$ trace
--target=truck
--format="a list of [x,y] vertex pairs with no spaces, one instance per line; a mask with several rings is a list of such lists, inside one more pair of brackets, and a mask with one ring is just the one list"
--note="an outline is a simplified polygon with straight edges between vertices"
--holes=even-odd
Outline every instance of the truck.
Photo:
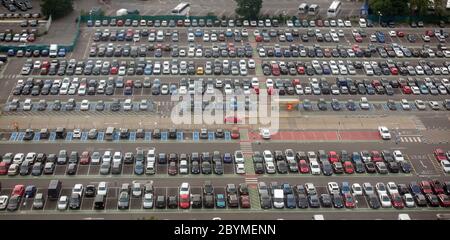
[[58,56],[58,45],[56,44],[52,44],[50,45],[49,56],[53,58]]

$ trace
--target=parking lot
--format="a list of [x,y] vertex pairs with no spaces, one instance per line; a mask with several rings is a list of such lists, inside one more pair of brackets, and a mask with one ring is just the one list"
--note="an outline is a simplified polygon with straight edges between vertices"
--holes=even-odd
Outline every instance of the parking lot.
[[[344,18],[313,20],[300,17],[298,21],[279,22],[268,20],[254,21],[141,21],[135,20],[91,21],[81,24],[81,35],[74,52],[57,51],[54,58],[44,51],[20,53],[32,57],[10,56],[0,72],[1,127],[0,154],[0,197],[5,207],[0,212],[1,219],[33,218],[44,215],[58,220],[68,216],[118,219],[154,216],[159,219],[192,219],[210,219],[217,216],[226,219],[250,219],[249,212],[264,218],[306,219],[317,213],[331,219],[365,219],[373,213],[374,218],[395,219],[398,213],[408,213],[413,219],[436,219],[436,214],[449,212],[449,161],[450,52],[446,47],[449,28],[436,26],[412,27],[404,25],[393,27],[372,26]],[[236,116],[237,109],[248,110],[255,106],[254,95],[280,99],[263,107],[279,105],[279,130],[264,136],[264,123],[251,124],[252,115]],[[174,108],[186,98],[193,95],[200,96],[200,101],[183,103],[190,111],[224,113],[214,125],[201,122],[174,124]],[[263,14],[291,13],[299,3],[285,0],[278,3],[274,13],[270,1],[263,5]],[[33,207],[37,201],[34,195],[28,198],[17,185],[35,185],[35,193],[42,193],[45,200],[42,209]],[[191,14],[205,15],[212,10],[207,0],[192,5]],[[111,1],[108,11],[113,12],[118,7],[136,9],[143,3]],[[103,209],[96,209],[100,181],[108,183]],[[47,200],[50,181],[58,179],[62,184],[55,200]],[[157,11],[143,8],[141,14],[161,14],[173,8],[174,1],[165,1]],[[342,16],[352,15],[351,2],[344,2]],[[83,192],[77,197],[73,195],[75,184],[83,184]],[[182,183],[189,183],[188,202],[185,198]],[[372,192],[358,189],[370,183],[376,190]],[[231,5],[223,8],[221,15],[231,15]],[[155,189],[146,191],[144,185],[152,181]],[[205,181],[210,181],[215,191],[206,190]],[[336,191],[328,186],[335,181],[339,187]],[[140,195],[133,191],[138,182]],[[391,187],[384,191],[380,183]],[[389,135],[381,129],[385,125]],[[14,205],[19,193],[19,204]]]

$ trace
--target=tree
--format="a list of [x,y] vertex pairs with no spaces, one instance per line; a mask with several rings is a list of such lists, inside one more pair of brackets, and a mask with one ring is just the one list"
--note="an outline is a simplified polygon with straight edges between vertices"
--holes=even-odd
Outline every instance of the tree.
[[370,8],[372,9],[374,14],[378,15],[378,11],[379,12],[384,16],[402,16],[406,14],[408,9],[407,6],[407,1],[391,0],[370,0],[369,3]]
[[246,19],[254,20],[258,18],[259,13],[262,7],[262,1],[264,0],[233,0],[237,3],[237,7],[235,11],[237,15],[238,15]]
[[41,12],[43,15],[47,17],[51,15],[53,19],[57,19],[65,16],[69,13],[73,11],[73,0],[43,0],[41,4]]
[[429,0],[410,0],[410,9],[413,14],[416,13],[420,16],[422,16],[426,15],[429,3]]

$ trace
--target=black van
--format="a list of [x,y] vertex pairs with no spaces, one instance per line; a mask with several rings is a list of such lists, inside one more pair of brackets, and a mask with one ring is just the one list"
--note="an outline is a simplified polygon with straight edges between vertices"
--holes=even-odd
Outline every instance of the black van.
[[94,200],[94,209],[99,210],[101,210],[105,208],[106,198],[106,196],[101,194],[102,195],[97,195]]
[[62,127],[58,127],[56,130],[56,139],[65,139],[66,135],[66,132],[65,128]]
[[51,180],[49,185],[48,188],[47,198],[50,200],[57,200],[60,194],[61,188],[62,188],[62,184],[60,180]]

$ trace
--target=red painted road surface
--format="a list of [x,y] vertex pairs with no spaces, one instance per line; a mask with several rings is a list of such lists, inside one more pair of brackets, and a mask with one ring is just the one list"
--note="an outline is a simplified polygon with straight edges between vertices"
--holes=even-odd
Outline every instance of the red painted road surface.
[[[304,131],[300,132],[292,131],[283,131],[276,134],[272,135],[271,140],[289,140],[306,141],[310,140],[315,141],[329,141],[352,140],[381,140],[378,132],[374,131],[312,131]],[[253,140],[262,140],[261,135],[260,137],[259,133],[252,132],[249,133],[249,138]]]

